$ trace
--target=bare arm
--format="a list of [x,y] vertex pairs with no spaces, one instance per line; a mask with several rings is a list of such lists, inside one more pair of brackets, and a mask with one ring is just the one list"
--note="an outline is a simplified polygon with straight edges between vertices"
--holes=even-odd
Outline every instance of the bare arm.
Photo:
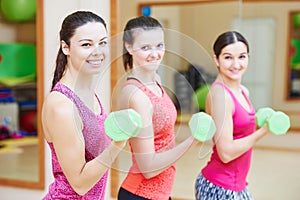
[[195,141],[192,136],[188,138],[183,142],[173,148],[159,153],[155,152],[154,143],[154,134],[152,122],[152,118],[153,110],[151,102],[145,94],[139,90],[134,86],[126,86],[123,90],[121,95],[122,109],[131,108],[137,111],[142,117],[143,127],[136,138],[131,138],[130,140],[133,152],[138,165],[140,171],[146,178],[150,178],[155,176],[159,174],[176,162],[191,146]]
[[85,147],[81,129],[82,131],[82,123],[76,109],[74,109],[73,104],[67,99],[61,95],[53,92],[46,100],[43,106],[42,117],[42,121],[46,138],[48,142],[52,142],[53,144],[61,167],[70,184],[76,193],[83,195],[87,192],[97,183],[112,164],[116,157],[125,145],[125,142],[121,142],[117,143],[113,142],[96,158],[88,162],[85,161]]
[[233,140],[233,122],[232,120],[233,104],[232,100],[228,92],[225,92],[223,88],[219,86],[213,86],[210,91],[207,100],[207,111],[213,118],[216,124],[217,130],[214,136],[214,139],[219,156],[221,160],[225,163],[229,162],[235,159],[240,156],[254,146],[256,142],[268,133],[266,126],[264,126],[256,131],[252,134],[246,137],[239,139]]

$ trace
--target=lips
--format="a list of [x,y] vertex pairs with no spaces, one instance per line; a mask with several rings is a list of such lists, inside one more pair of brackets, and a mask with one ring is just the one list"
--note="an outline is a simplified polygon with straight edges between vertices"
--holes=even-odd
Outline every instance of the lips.
[[92,65],[100,65],[104,60],[104,58],[101,58],[97,59],[93,59],[87,60],[88,63]]

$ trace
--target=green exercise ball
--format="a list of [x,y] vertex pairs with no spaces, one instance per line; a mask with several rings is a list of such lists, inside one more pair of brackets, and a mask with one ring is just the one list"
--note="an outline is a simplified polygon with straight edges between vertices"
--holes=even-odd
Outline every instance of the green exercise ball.
[[210,85],[208,84],[206,84],[202,86],[197,89],[194,94],[193,98],[193,102],[196,107],[200,109],[198,110],[205,110],[206,100],[207,95],[209,91]]
[[36,14],[36,0],[2,0],[0,1],[1,5],[1,11],[3,15],[4,18],[9,21],[16,22],[23,22],[33,20]]
[[297,13],[293,15],[293,21],[294,27],[300,27],[300,13]]

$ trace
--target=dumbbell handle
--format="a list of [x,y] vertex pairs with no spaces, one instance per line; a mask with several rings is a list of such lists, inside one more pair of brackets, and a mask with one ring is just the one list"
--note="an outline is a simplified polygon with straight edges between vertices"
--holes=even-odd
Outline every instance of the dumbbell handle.
[[140,115],[135,111],[132,109],[125,109],[123,110],[117,111],[110,113],[104,123],[104,126],[106,133],[112,140],[117,141],[123,141],[136,136],[142,127],[142,119]]
[[216,127],[213,120],[211,116],[203,112],[199,112],[194,114],[193,114],[189,122],[189,127],[194,138],[201,142],[204,142],[208,140],[212,139],[213,136],[216,130]]

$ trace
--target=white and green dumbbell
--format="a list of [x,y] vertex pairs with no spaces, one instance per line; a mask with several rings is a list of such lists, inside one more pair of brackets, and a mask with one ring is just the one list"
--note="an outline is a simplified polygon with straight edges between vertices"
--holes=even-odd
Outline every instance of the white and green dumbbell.
[[140,130],[142,126],[142,121],[141,117],[137,112],[132,109],[126,109],[118,111],[112,112],[108,115],[108,116],[104,123],[104,126],[106,133],[112,140],[117,141],[123,141],[136,136]]
[[204,142],[208,140],[212,139],[213,136],[216,130],[216,127],[214,122],[211,116],[203,112],[200,112],[193,114],[189,122],[189,127],[191,131],[194,138],[201,142]]
[[261,108],[257,111],[256,116],[256,122],[259,127],[261,127],[265,124],[267,124],[268,130],[274,134],[277,135],[285,134],[288,130],[290,127],[290,121],[289,116],[284,113],[280,111],[275,111],[271,108],[267,107],[263,108]]

